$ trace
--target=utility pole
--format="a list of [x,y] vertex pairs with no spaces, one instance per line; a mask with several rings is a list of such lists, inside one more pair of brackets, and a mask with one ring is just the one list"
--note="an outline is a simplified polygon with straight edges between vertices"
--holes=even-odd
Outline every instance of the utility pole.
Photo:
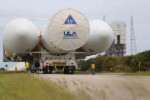
[[130,40],[131,44],[130,45],[131,55],[135,55],[137,52],[136,41],[134,29],[133,18],[131,15],[131,23],[130,36]]

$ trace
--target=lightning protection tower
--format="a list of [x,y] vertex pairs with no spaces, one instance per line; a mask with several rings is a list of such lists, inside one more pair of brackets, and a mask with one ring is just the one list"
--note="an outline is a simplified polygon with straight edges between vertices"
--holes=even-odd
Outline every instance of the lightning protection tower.
[[130,35],[130,42],[131,42],[130,46],[131,52],[130,50],[131,54],[131,55],[135,55],[137,52],[136,41],[134,29],[133,18],[131,15],[131,22]]

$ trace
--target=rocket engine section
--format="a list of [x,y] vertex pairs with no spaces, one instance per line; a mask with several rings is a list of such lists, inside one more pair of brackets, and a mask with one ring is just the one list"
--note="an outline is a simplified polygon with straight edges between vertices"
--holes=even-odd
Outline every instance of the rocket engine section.
[[90,53],[95,54],[103,52],[108,49],[111,45],[113,41],[113,32],[110,26],[106,23],[100,20],[92,20],[90,23],[90,35],[88,40],[82,48],[85,52],[89,52]]
[[54,54],[56,53],[57,54],[67,53],[67,52],[75,50],[81,47],[87,42],[89,35],[90,31],[89,22],[84,15],[77,11],[72,9],[64,9],[66,10],[62,10],[57,13],[56,14],[51,20],[45,28],[42,35],[44,47],[50,52]]
[[30,21],[26,19],[22,18],[18,18],[11,21],[11,22],[7,24],[4,30],[4,42],[3,40],[4,46],[4,51],[5,55],[11,59],[14,55],[14,54],[17,55],[24,54],[32,50],[38,43],[38,30],[34,24]]

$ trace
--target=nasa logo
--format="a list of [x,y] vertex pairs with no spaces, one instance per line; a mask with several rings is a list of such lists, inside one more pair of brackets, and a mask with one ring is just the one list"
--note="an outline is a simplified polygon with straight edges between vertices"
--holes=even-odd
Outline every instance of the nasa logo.
[[76,24],[76,23],[72,16],[70,15],[69,15],[64,24]]
[[77,35],[75,31],[71,32],[69,31],[65,31],[64,34],[64,39],[77,39]]

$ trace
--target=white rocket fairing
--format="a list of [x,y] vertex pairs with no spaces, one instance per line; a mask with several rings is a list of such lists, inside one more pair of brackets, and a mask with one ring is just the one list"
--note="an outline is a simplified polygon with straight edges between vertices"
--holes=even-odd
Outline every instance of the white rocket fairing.
[[26,19],[22,18],[18,18],[13,20],[7,24],[4,30],[4,38],[3,40],[5,53],[6,55],[11,57],[14,54],[21,54],[26,53],[32,50],[38,43],[38,39],[39,33],[38,35],[38,30],[34,24],[30,21]]
[[90,30],[89,23],[85,16],[79,12],[75,10],[71,9],[65,9],[60,11],[55,15],[54,16],[51,20],[47,25],[42,35],[43,39],[43,44],[46,48],[46,49],[52,53],[67,53],[67,52],[75,50],[81,47],[85,44],[88,39]]
[[90,33],[88,41],[85,43],[83,47],[82,47],[84,51],[93,53],[95,54],[103,52],[108,49],[111,45],[113,41],[113,32],[111,28],[106,22],[99,20],[94,20],[90,21]]

